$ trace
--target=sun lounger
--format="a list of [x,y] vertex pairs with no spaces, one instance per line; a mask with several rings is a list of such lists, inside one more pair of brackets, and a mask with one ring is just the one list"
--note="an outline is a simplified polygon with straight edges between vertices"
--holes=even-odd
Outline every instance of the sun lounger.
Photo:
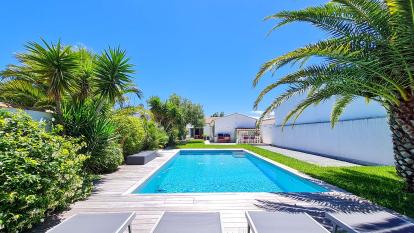
[[151,233],[221,233],[223,232],[221,224],[220,215],[218,212],[164,212],[158,222],[153,229]]
[[135,217],[135,212],[127,212],[125,213],[85,213],[77,214],[65,220],[61,223],[53,228],[47,231],[49,233],[113,233],[123,233],[128,227],[128,231],[131,233],[130,225],[132,221]]
[[248,224],[248,233],[252,232],[255,233],[315,233],[329,233],[329,231],[327,230],[306,213],[290,213],[274,212],[252,211],[247,211],[246,216]]
[[333,222],[334,226],[334,232],[336,232],[339,227],[346,231],[350,233],[366,233],[370,232],[391,233],[414,233],[414,224],[407,221],[389,213],[384,211],[378,211],[380,212],[366,213],[326,213],[326,217]]

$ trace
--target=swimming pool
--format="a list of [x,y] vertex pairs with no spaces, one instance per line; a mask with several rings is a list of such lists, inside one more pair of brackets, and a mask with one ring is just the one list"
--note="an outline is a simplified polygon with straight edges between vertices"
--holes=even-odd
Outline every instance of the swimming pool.
[[260,158],[243,150],[181,150],[147,180],[131,193],[139,194],[158,193],[183,193],[228,192],[323,192],[328,190],[320,186],[294,174]]

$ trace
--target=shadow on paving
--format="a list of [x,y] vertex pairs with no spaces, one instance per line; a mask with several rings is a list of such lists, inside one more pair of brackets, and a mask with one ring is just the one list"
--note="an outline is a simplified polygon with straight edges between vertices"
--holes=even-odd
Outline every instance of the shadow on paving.
[[325,212],[353,212],[368,213],[383,210],[383,208],[361,199],[353,195],[341,193],[274,193],[277,200],[276,201],[272,201],[256,199],[257,203],[254,205],[266,211],[276,211],[292,213],[307,213],[329,230],[332,230],[332,225],[330,221],[325,218]]
[[414,194],[411,194],[404,191],[404,182],[396,176],[396,174],[389,171],[386,171],[379,167],[378,170],[378,174],[374,174],[371,172],[364,172],[364,167],[355,168],[329,169],[319,174],[310,174],[315,178],[323,180],[329,183],[334,184],[338,187],[369,200],[377,204],[393,210],[413,218],[414,216]]

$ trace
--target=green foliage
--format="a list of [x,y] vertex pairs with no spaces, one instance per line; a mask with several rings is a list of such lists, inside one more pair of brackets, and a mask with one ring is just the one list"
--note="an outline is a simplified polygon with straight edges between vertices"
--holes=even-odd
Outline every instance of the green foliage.
[[186,126],[189,124],[195,126],[202,126],[204,123],[204,115],[203,110],[201,105],[192,103],[190,100],[181,97],[173,93],[169,98],[169,99],[163,102],[160,98],[155,96],[150,98],[148,101],[148,104],[156,122],[160,124],[164,129],[168,135],[169,139],[169,144],[171,145],[175,144],[179,140],[184,139],[187,133]]
[[277,162],[288,166],[313,177],[322,180],[382,206],[392,209],[407,216],[414,217],[414,194],[407,193],[401,191],[405,185],[403,180],[396,175],[395,168],[391,166],[366,166],[344,167],[323,167],[312,164],[273,152],[250,145],[207,145],[200,141],[191,141],[189,143],[177,146],[180,148],[216,148],[220,149],[227,148],[243,148],[253,152]]
[[119,141],[122,147],[124,156],[132,155],[140,151],[144,148],[146,133],[144,127],[145,119],[135,116],[130,112],[122,109],[116,112],[112,118],[117,128],[117,131],[119,135]]
[[[260,94],[255,103],[255,108],[270,91],[281,86],[288,86],[268,107],[261,117],[263,117],[294,96],[307,93],[307,97],[294,108],[285,118],[285,123],[291,119],[295,119],[308,107],[336,96],[337,100],[331,115],[332,125],[336,122],[346,106],[357,97],[361,97],[379,102],[387,109],[391,106],[399,106],[400,101],[407,101],[411,98],[414,87],[414,75],[412,67],[414,63],[414,5],[411,1],[389,0],[382,1],[372,0],[335,0],[326,4],[301,10],[291,11],[283,11],[266,18],[278,21],[274,29],[290,23],[299,22],[309,23],[321,29],[329,34],[330,38],[300,48],[266,62],[259,71],[253,83],[255,86],[267,72],[274,74],[283,67],[289,64],[302,64],[297,71],[286,75],[266,87]],[[323,62],[316,65],[305,65],[306,61],[316,57],[323,58]]]
[[[86,168],[95,173],[104,173],[116,170],[117,166],[121,164],[123,160],[122,151],[117,149],[114,143],[117,144],[117,139],[116,126],[109,116],[110,109],[104,108],[99,111],[97,111],[98,106],[100,103],[89,101],[84,102],[65,102],[62,109],[62,116],[57,115],[57,119],[64,127],[64,134],[81,138],[86,142],[86,146],[82,151],[91,157],[85,163]],[[115,168],[114,164],[117,164]],[[110,165],[107,167],[104,165]]]
[[113,104],[117,101],[124,101],[124,95],[128,93],[134,93],[141,97],[143,92],[133,83],[131,76],[134,72],[125,51],[118,48],[105,50],[99,56],[84,48],[74,48],[70,46],[62,45],[60,41],[55,44],[42,40],[42,43],[30,42],[25,46],[26,52],[17,54],[16,58],[20,64],[10,64],[4,71],[0,72],[3,82],[0,83],[0,100],[24,108],[43,110],[52,110],[60,116],[62,101],[66,99],[72,99],[78,101],[83,101],[89,98],[101,102],[100,108],[107,103]]
[[34,121],[26,114],[20,112],[13,114],[0,110],[0,232],[19,232],[29,228],[34,224],[41,222],[47,214],[54,210],[66,207],[70,203],[87,195],[91,190],[91,183],[82,168],[87,156],[78,153],[81,149],[82,145],[72,138],[59,136],[45,130],[44,125]]
[[14,106],[24,106],[31,109],[38,110],[50,110],[54,109],[55,105],[53,101],[48,98],[46,93],[42,90],[33,86],[31,82],[26,81],[22,80],[12,80],[7,82],[0,82],[0,101],[9,103]]
[[160,127],[153,121],[151,120],[147,120],[149,121],[144,121],[144,128],[146,135],[144,143],[144,149],[148,150],[152,150],[162,148],[168,143],[169,138],[167,134],[164,130],[164,129]]
[[164,147],[168,140],[168,137],[163,129],[157,126],[157,125],[151,118],[151,113],[141,107],[128,107],[116,111],[112,118],[117,126],[117,131],[120,136],[120,144],[122,145],[124,156],[125,156],[137,153],[142,150],[149,150],[158,149]]
[[212,114],[211,117],[224,117],[225,113],[224,115],[224,112],[216,112]]
[[110,49],[104,51],[101,55],[97,56],[95,74],[95,78],[94,78],[96,85],[95,95],[96,95],[113,103],[118,100],[122,99],[122,96],[126,93],[135,93],[141,99],[142,94],[138,87],[137,89],[131,80],[131,74],[133,74],[132,64],[129,63],[129,59],[126,55],[126,51],[119,48],[115,49],[108,48]]
[[91,154],[90,159],[86,161],[87,163],[88,169],[96,173],[108,173],[116,171],[120,165],[124,162],[124,158],[122,152],[122,147],[118,142],[114,141],[109,141],[98,151],[89,153]]

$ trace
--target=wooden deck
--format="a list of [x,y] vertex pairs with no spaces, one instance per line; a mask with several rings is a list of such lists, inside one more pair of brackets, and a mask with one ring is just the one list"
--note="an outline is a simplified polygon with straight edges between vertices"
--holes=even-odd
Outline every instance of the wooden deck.
[[56,216],[57,221],[47,220],[45,224],[36,228],[33,232],[42,232],[62,220],[77,213],[86,212],[111,212],[136,211],[136,216],[132,226],[133,232],[144,233],[149,233],[157,220],[161,215],[163,211],[220,211],[225,233],[244,233],[248,231],[244,214],[246,210],[260,210],[298,212],[306,212],[317,218],[324,226],[329,227],[329,223],[323,217],[323,211],[350,210],[366,211],[379,208],[354,196],[336,192],[326,193],[278,193],[263,193],[185,194],[160,194],[142,195],[126,194],[125,192],[158,168],[175,154],[178,150],[167,150],[160,152],[161,156],[145,165],[137,166],[123,165],[116,173],[105,175],[96,186],[92,195],[84,201],[77,202],[71,205],[70,209]]

